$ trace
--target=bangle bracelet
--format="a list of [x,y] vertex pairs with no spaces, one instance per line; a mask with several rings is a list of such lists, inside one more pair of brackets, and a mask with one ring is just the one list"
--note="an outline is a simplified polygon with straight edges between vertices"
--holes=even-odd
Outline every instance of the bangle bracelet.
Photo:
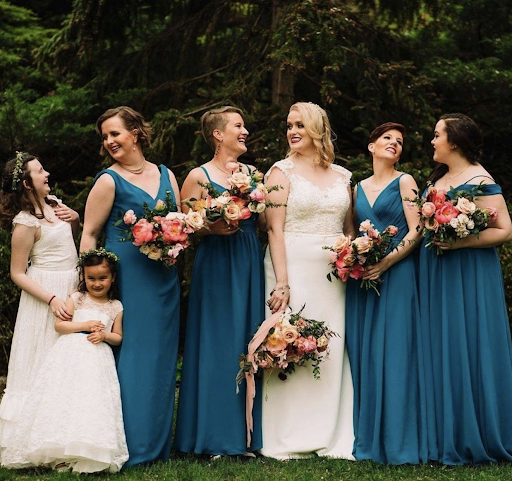
[[56,296],[57,295],[53,295],[48,302],[48,305],[50,305],[53,300]]

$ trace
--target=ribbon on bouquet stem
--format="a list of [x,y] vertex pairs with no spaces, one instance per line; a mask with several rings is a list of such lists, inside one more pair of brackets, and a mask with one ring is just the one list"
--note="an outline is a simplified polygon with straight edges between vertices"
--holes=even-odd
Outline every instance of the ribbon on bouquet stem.
[[259,328],[248,345],[247,361],[251,363],[252,365],[251,369],[245,373],[246,387],[246,418],[247,440],[247,448],[250,448],[252,432],[253,430],[253,418],[252,414],[255,394],[255,384],[254,375],[258,368],[258,367],[254,362],[254,354],[255,352],[265,339],[270,329],[275,326],[280,317],[283,313],[283,310],[275,313],[264,321]]

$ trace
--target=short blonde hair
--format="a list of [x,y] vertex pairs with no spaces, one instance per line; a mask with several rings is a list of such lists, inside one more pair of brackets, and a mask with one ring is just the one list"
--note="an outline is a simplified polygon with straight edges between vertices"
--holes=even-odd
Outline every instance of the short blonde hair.
[[201,129],[203,137],[214,152],[216,148],[215,140],[213,136],[214,129],[223,131],[229,121],[228,118],[227,113],[236,113],[240,115],[245,122],[244,114],[241,109],[231,106],[225,106],[205,112],[201,117]]
[[[329,120],[326,111],[316,104],[309,102],[299,102],[294,104],[290,107],[290,111],[294,110],[298,111],[302,118],[302,122],[308,134],[312,138],[316,151],[316,155],[314,161],[327,168],[334,160],[334,147],[331,136],[332,132]],[[292,152],[290,149],[287,154],[288,157]]]

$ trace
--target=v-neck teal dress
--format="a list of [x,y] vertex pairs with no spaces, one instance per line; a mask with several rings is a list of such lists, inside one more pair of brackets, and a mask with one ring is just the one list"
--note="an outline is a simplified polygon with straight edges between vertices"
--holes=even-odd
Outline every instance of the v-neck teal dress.
[[180,289],[176,268],[167,269],[161,262],[151,260],[129,241],[122,241],[124,224],[115,227],[115,222],[121,218],[126,210],[132,209],[138,217],[144,214],[142,203],[147,201],[149,208],[153,208],[159,199],[164,200],[167,190],[174,196],[167,168],[160,164],[160,187],[155,198],[123,178],[111,169],[101,171],[97,176],[110,175],[115,181],[115,201],[104,228],[106,239],[105,247],[119,256],[118,278],[120,290],[120,299],[124,306],[123,325],[123,341],[116,353],[117,372],[120,384],[124,423],[130,460],[124,466],[131,466],[160,459],[166,460],[170,457],[179,333],[180,301]]
[[[195,258],[190,292],[176,430],[173,448],[181,452],[218,455],[239,455],[262,448],[261,423],[261,384],[257,379],[256,394],[253,412],[254,428],[250,450],[246,448],[245,381],[240,386],[240,393],[236,393],[236,378],[239,368],[239,355],[247,352],[248,344],[258,326],[264,319],[264,283],[263,252],[256,233],[257,215],[240,222],[240,230],[230,236],[210,235],[202,236]],[[211,181],[207,171],[203,168],[210,182],[221,192],[226,188]]]
[[[464,248],[444,251],[443,255],[437,255],[435,248],[425,248],[424,243],[420,248],[420,301],[422,324],[424,334],[427,378],[430,384],[428,409],[429,417],[435,423],[435,430],[429,433],[430,443],[438,448],[437,460],[448,465],[471,463],[494,462],[500,460],[512,461],[512,353],[510,329],[504,293],[503,277],[499,258],[496,248]],[[477,196],[485,202],[485,196],[502,194],[501,187],[495,183],[482,186],[482,193]],[[455,190],[468,190],[476,184],[459,185]]]
[[[418,463],[428,461],[425,386],[417,279],[418,273],[414,255],[410,255],[394,265],[381,276],[383,283],[378,286],[380,296],[372,289],[361,288],[359,280],[348,280],[346,297],[346,336],[354,387],[354,424],[355,438],[353,454],[357,460],[370,459],[377,462],[393,464]],[[382,231],[391,224],[398,228],[398,233],[389,249],[397,245],[409,230],[404,213],[400,189],[400,176],[385,188],[371,206],[362,186],[358,184],[355,208],[357,220],[356,228],[364,220],[369,219],[378,231]]]

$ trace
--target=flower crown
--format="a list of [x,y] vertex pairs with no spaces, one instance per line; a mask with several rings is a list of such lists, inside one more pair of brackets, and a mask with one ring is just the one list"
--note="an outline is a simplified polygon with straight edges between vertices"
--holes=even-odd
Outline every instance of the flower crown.
[[21,179],[23,171],[23,161],[26,154],[25,152],[16,151],[16,158],[12,176],[13,176],[12,183],[11,187],[13,192],[17,190],[17,186]]
[[108,251],[102,247],[98,249],[92,249],[88,251],[81,253],[79,257],[78,264],[79,267],[83,267],[85,260],[93,256],[104,257],[115,264],[119,263],[119,257],[112,252]]

